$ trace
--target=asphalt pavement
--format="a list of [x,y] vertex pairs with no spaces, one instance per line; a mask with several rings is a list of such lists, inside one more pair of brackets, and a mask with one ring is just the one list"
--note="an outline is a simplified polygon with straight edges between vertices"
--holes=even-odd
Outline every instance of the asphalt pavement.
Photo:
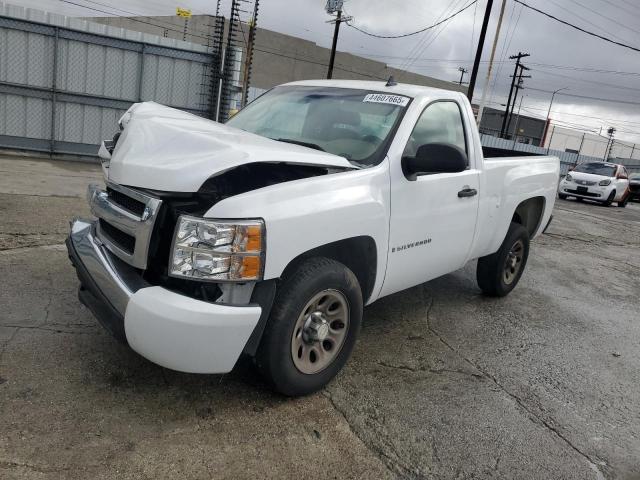
[[87,183],[101,180],[100,168],[89,164],[0,157],[0,479],[114,478],[229,478],[372,478],[640,479],[640,203],[630,203],[626,209],[558,199],[549,231],[533,242],[528,266],[518,287],[505,299],[484,298],[475,284],[475,265],[383,299],[366,308],[362,334],[348,366],[323,392],[300,399],[285,399],[268,391],[248,361],[243,361],[228,375],[187,375],[160,368],[115,342],[77,300],[77,281],[63,245],[71,216],[88,216],[84,192]]

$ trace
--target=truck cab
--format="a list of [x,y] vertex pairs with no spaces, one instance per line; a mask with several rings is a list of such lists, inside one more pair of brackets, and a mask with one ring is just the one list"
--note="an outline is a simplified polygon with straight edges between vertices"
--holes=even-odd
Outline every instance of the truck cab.
[[143,356],[164,367],[187,372],[223,373],[232,369],[241,353],[249,354],[272,387],[285,395],[303,395],[323,387],[345,364],[356,341],[364,306],[382,297],[454,271],[476,259],[478,285],[487,295],[504,296],[514,289],[525,269],[530,241],[542,232],[550,220],[559,176],[559,160],[553,157],[519,157],[485,158],[469,101],[460,93],[418,86],[357,81],[306,81],[277,86],[247,106],[224,125],[149,102],[134,104],[120,120],[120,133],[100,147],[106,185],[89,186],[88,200],[96,219],[74,219],[66,246],[81,282],[80,299],[109,330]]

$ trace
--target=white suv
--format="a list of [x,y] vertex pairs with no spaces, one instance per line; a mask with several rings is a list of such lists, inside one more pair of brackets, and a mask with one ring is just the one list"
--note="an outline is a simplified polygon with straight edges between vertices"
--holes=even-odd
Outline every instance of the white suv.
[[604,162],[591,162],[578,165],[569,172],[560,182],[558,190],[559,199],[565,199],[570,195],[578,200],[587,199],[598,201],[609,207],[614,201],[621,207],[625,207],[629,199],[629,182],[627,169],[622,165]]

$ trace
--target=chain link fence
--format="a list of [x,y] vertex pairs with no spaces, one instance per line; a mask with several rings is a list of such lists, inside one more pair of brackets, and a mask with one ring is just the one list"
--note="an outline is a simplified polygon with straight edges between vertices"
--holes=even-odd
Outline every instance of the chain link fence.
[[19,149],[62,154],[95,155],[100,141],[113,135],[118,119],[133,102],[154,101],[209,118],[214,118],[218,99],[216,82],[220,69],[220,54],[210,47],[70,19],[75,28],[21,18],[0,15],[0,148]]

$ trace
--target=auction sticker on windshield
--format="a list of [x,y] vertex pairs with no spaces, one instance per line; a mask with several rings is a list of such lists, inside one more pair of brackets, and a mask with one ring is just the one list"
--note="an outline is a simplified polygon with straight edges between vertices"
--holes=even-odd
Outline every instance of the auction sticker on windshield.
[[378,103],[382,103],[396,105],[404,107],[408,104],[410,98],[398,95],[379,94],[375,94],[368,94],[364,97],[363,102]]

